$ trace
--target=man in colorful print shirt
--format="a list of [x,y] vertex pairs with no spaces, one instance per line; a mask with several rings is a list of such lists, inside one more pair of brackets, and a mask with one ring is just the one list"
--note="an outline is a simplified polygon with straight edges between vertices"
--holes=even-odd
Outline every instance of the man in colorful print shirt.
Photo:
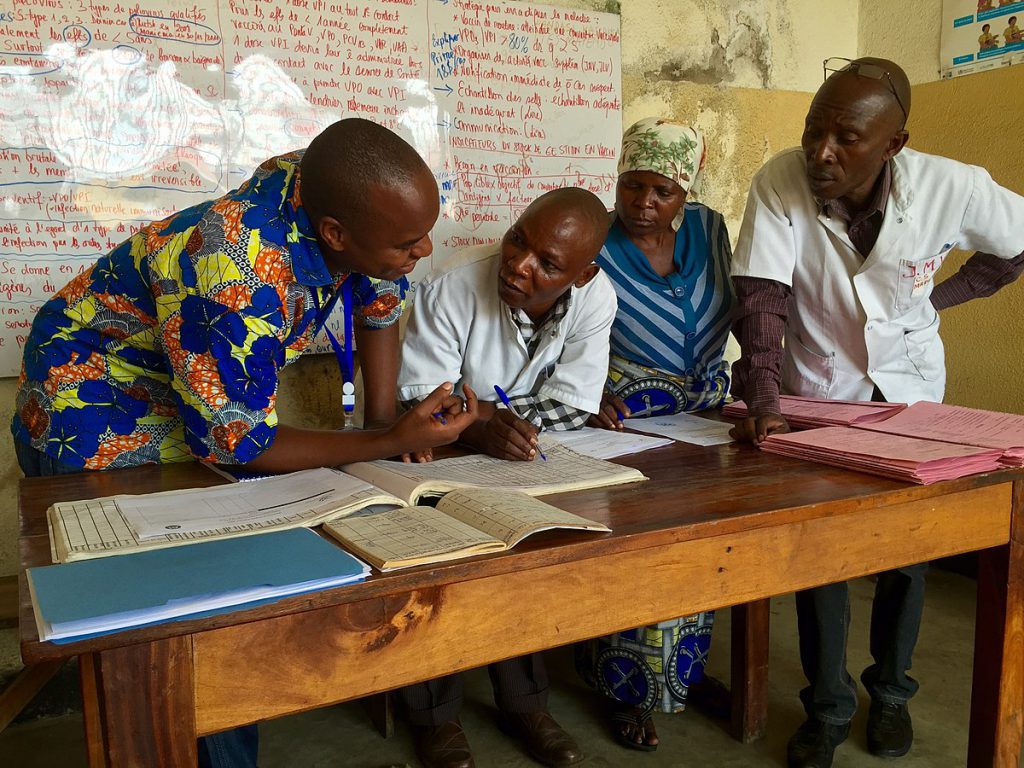
[[[405,277],[433,248],[428,234],[438,215],[439,197],[432,173],[413,148],[388,130],[366,120],[350,119],[332,124],[305,150],[267,159],[239,189],[146,226],[69,284],[39,310],[27,343],[12,429],[20,462],[27,474],[114,468],[197,459],[269,471],[284,471],[384,457],[451,442],[472,419],[462,413],[462,402],[450,396],[451,384],[437,390],[421,406],[394,422],[399,319],[408,284]],[[366,392],[366,422],[393,426],[356,433],[293,428],[278,423],[276,404],[279,371],[306,351],[337,299],[349,290]],[[434,419],[432,413],[451,408],[453,418]]]
[[[395,420],[399,338],[397,325],[408,284],[405,277],[433,248],[428,234],[439,213],[439,195],[432,173],[413,148],[390,131],[366,120],[347,119],[331,125],[304,150],[266,160],[239,189],[146,226],[66,286],[40,309],[26,345],[12,428],[19,463],[27,477],[194,460],[241,465],[256,471],[288,471],[419,452],[454,441],[476,418],[476,394],[454,397],[451,383],[440,384],[422,403]],[[365,421],[387,427],[353,432],[294,428],[278,423],[276,402],[280,370],[307,350],[339,296],[349,292],[366,394]],[[255,724],[199,739],[199,768],[246,768],[256,765],[258,733]]]

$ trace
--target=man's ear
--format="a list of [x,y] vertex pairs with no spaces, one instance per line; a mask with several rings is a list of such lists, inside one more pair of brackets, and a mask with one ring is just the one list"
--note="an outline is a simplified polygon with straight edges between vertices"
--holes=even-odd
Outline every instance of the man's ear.
[[322,243],[335,252],[343,252],[346,248],[350,235],[345,225],[332,217],[327,216],[320,218],[316,225],[316,230]]
[[901,129],[890,138],[885,155],[885,160],[887,161],[899,153],[907,143],[909,139],[909,133],[905,129]]
[[574,283],[574,287],[581,288],[592,280],[600,270],[599,266],[592,262],[583,269]]

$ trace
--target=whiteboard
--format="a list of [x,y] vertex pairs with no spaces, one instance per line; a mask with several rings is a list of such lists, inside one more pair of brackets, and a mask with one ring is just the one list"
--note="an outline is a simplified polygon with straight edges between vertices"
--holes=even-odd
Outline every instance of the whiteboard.
[[177,1],[12,0],[0,16],[0,377],[19,373],[22,347],[36,311],[53,293],[144,224],[233,189],[268,157],[306,145],[325,126],[343,117],[366,117],[397,131],[417,148],[435,174],[441,194],[441,215],[433,232],[434,256],[417,267],[413,280],[463,246],[496,241],[531,200],[548,189],[567,185],[587,187],[612,205],[621,128],[619,16],[497,0],[226,0]]

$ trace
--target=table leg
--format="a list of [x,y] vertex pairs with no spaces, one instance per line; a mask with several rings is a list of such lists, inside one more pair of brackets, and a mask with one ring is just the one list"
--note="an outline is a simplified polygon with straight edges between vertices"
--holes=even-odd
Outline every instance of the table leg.
[[380,735],[386,739],[391,738],[394,733],[394,717],[395,695],[392,691],[371,695],[361,700],[374,726]]
[[60,670],[65,660],[55,660],[30,665],[21,670],[0,692],[0,731],[4,730],[31,702],[42,689]]
[[764,599],[732,607],[731,656],[732,733],[737,740],[746,743],[762,738],[765,734],[767,722],[768,668],[770,611],[770,600]]
[[968,754],[968,768],[1017,768],[1024,726],[1024,482],[1018,481],[1014,485],[1010,541],[1007,545],[979,552],[974,664]]
[[97,665],[96,654],[86,654],[78,657],[83,709],[83,714],[88,762],[90,768],[108,768],[103,740],[103,733],[101,703],[98,687]]
[[[195,768],[197,761],[194,678],[191,637],[184,636],[100,652],[89,666],[93,668],[96,682],[93,706],[98,706],[100,726],[102,730],[102,765],[112,768]],[[90,749],[90,766],[94,758]]]

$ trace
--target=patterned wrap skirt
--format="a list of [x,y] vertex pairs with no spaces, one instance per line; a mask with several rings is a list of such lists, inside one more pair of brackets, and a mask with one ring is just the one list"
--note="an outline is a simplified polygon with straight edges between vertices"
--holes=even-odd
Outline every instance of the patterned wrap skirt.
[[714,611],[709,611],[623,632],[578,644],[576,648],[576,667],[583,680],[615,702],[635,708],[646,714],[656,711],[670,713],[684,710],[689,687],[702,679],[710,647]]
[[677,376],[652,368],[646,367],[613,354],[610,360],[606,389],[622,399],[630,409],[633,419],[649,416],[665,416],[683,412],[691,412],[719,406],[729,389],[730,381],[728,363],[723,361],[719,367],[705,371],[700,375]]

